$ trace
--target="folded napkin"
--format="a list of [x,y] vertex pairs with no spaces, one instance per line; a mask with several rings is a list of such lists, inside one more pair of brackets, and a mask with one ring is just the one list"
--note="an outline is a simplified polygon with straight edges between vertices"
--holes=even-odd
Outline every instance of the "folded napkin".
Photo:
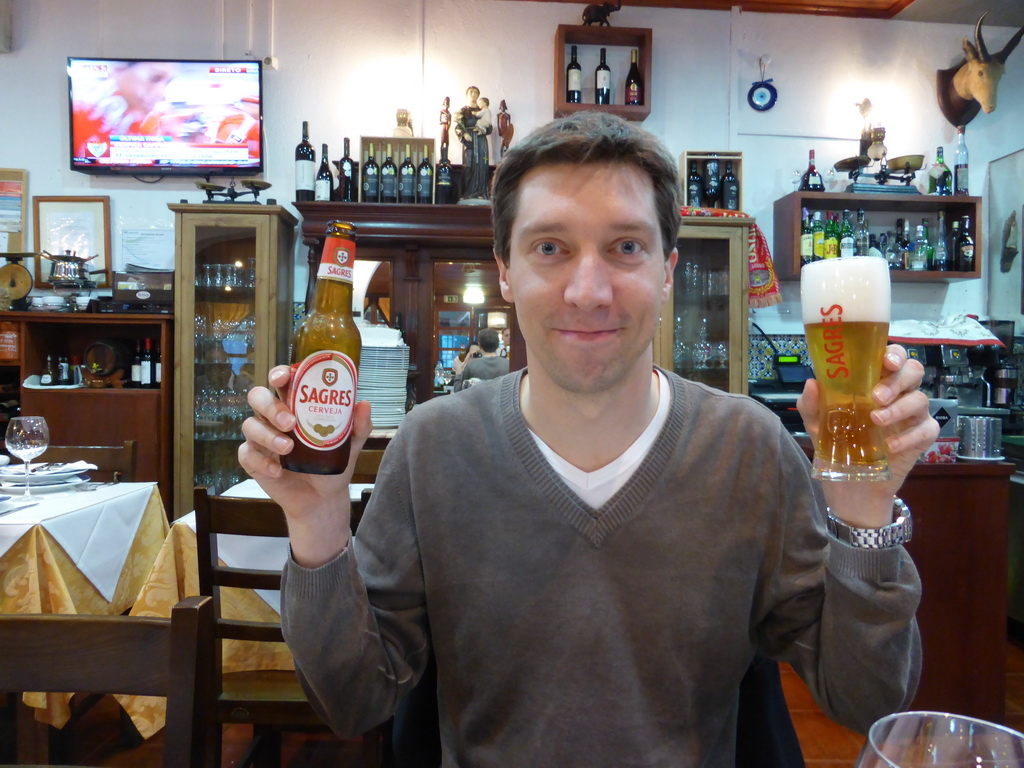
[[966,315],[947,316],[936,322],[913,320],[891,321],[889,329],[889,340],[903,344],[952,344],[968,346],[986,345],[1005,346],[997,337],[974,318]]

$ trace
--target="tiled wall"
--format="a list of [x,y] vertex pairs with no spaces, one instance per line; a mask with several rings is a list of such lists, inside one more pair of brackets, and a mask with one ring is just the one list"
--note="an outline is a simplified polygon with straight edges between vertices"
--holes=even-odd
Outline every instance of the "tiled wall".
[[774,351],[765,336],[752,329],[750,335],[749,343],[748,378],[754,380],[774,379],[775,375],[773,367],[773,354],[798,354],[803,364],[811,365],[804,335],[769,335],[772,344],[776,347]]

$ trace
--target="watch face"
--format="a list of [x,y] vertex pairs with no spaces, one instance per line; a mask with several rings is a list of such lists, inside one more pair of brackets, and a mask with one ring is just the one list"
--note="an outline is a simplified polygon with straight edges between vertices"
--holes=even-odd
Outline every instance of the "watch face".
[[766,111],[772,108],[776,103],[778,94],[774,86],[767,82],[759,82],[753,84],[748,93],[747,99],[750,106],[757,111]]

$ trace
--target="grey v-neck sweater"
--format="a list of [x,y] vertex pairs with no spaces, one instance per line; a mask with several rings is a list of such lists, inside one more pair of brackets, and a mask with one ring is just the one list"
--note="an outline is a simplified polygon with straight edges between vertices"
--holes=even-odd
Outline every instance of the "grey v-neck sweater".
[[875,718],[908,705],[917,682],[921,656],[914,615],[921,590],[916,571],[903,548],[867,551],[829,540],[806,457],[772,414],[746,397],[728,395],[669,374],[673,398],[670,415],[651,450],[625,487],[596,511],[573,495],[539,452],[518,409],[519,372],[414,408],[386,453],[369,507],[349,550],[317,570],[286,564],[282,620],[301,678],[317,708],[340,734],[357,734],[388,717],[419,676],[431,647],[436,654],[444,766],[481,768],[597,766],[733,766],[738,685],[756,650],[793,663],[827,713],[849,726],[863,731]]

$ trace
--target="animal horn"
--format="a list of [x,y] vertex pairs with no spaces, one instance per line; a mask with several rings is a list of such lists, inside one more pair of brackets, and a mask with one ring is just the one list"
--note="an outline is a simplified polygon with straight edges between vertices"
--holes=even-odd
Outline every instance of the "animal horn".
[[1005,64],[1006,60],[1011,52],[1014,50],[1021,40],[1024,35],[1024,26],[1021,29],[1017,31],[1000,52],[994,56],[994,59]]
[[982,34],[982,22],[988,12],[986,11],[981,17],[977,23],[975,33],[975,41],[977,48],[980,61],[987,62],[991,60],[991,58],[985,46]]

